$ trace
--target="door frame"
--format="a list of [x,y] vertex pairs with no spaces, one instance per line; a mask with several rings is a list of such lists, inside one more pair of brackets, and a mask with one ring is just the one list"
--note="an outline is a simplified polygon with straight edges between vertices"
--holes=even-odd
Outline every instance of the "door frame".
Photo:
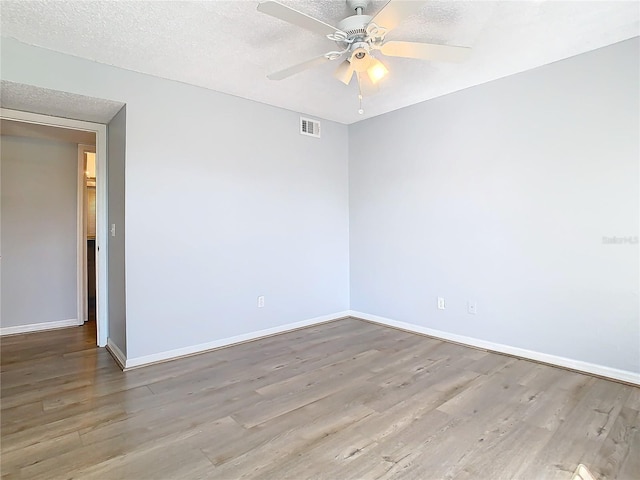
[[[107,126],[103,124],[20,111],[0,108],[0,118],[27,123],[44,125],[69,129],[91,132],[96,134],[96,221],[97,225],[96,238],[96,314],[97,346],[102,347],[107,345],[108,333],[108,245],[107,227],[108,223],[107,190]],[[80,237],[84,235],[84,224],[83,215],[78,214],[77,219],[78,230],[77,255],[77,277],[76,286],[78,317],[78,324],[82,325],[84,321],[84,304],[83,300],[84,274],[82,267],[83,261],[81,257],[84,251]],[[78,192],[78,199],[82,198],[83,192]]]

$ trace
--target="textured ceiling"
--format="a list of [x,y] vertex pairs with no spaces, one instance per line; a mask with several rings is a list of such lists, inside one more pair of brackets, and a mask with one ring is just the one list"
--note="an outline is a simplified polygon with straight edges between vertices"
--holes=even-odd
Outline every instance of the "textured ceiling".
[[0,107],[10,109],[71,119],[107,124],[119,111],[123,107],[124,103],[46,89],[2,80],[0,84]]
[[[269,81],[265,75],[335,49],[335,44],[324,37],[258,12],[255,1],[242,0],[193,2],[12,1],[2,0],[1,5],[1,34],[24,42],[119,67],[188,83],[343,123],[350,123],[465,88],[543,65],[639,35],[640,6],[639,2],[593,1],[466,1],[426,2],[424,8],[387,35],[388,39],[418,41],[473,47],[470,59],[461,65],[378,56],[389,67],[390,75],[382,81],[380,91],[364,100],[364,115],[358,115],[357,88],[354,81],[348,87],[331,77],[337,62],[332,62],[281,81]],[[341,19],[351,14],[342,0],[317,1],[280,0],[285,4],[334,25]],[[365,13],[374,14],[387,2],[374,0]]]

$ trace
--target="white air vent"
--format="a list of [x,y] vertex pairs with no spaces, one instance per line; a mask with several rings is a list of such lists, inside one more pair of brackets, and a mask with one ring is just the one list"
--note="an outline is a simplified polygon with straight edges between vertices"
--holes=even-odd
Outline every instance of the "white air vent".
[[309,119],[300,116],[300,132],[301,134],[315,137],[320,138],[320,122]]

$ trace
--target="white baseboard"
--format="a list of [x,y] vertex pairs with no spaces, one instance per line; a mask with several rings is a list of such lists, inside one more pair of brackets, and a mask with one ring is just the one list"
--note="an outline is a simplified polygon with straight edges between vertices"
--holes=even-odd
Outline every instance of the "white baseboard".
[[78,326],[79,324],[77,319],[66,319],[68,320],[55,321],[14,326],[4,327],[0,327],[0,336],[19,334],[33,332],[48,330],[71,327],[72,326]]
[[219,348],[262,338],[303,328],[336,320],[350,316],[350,311],[343,311],[280,326],[222,339],[177,349],[162,352],[154,354],[126,359],[124,364],[126,370],[133,368],[183,357]]
[[108,337],[106,348],[116,361],[123,370],[126,366],[126,357],[119,347]]
[[640,373],[617,369],[591,363],[534,351],[455,334],[400,321],[356,311],[350,311],[349,316],[360,319],[400,329],[482,349],[540,362],[595,375],[625,382],[640,386]]

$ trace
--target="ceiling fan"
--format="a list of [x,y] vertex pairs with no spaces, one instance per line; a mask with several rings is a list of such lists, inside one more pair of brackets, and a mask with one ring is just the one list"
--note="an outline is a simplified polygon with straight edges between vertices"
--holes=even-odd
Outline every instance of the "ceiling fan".
[[329,52],[301,63],[267,75],[270,80],[281,80],[313,67],[344,57],[344,61],[340,63],[333,76],[348,86],[355,73],[358,83],[360,106],[359,113],[363,113],[362,106],[362,94],[375,92],[377,83],[388,73],[387,67],[372,54],[379,51],[383,55],[433,61],[461,62],[469,55],[470,48],[466,47],[432,44],[428,43],[386,40],[386,34],[401,23],[406,18],[419,11],[426,2],[418,0],[409,1],[391,0],[375,16],[365,15],[364,12],[371,0],[346,0],[347,4],[355,13],[339,22],[336,27],[272,0],[268,0],[258,4],[257,9],[261,12],[287,22],[323,35],[338,45],[339,50]]

